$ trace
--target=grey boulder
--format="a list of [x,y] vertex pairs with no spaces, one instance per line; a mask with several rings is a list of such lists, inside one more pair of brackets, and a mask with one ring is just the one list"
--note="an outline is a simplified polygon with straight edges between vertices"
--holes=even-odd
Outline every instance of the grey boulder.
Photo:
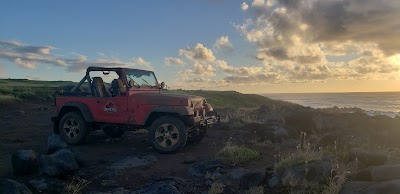
[[36,152],[33,150],[20,150],[13,154],[12,155],[12,165],[14,174],[21,174],[19,175],[26,174],[30,174],[36,172],[38,168],[38,160]]
[[308,163],[303,163],[295,164],[289,167],[283,172],[281,180],[283,185],[288,186],[298,186],[298,181],[305,179],[309,181],[313,181],[317,182],[321,184],[325,183],[327,177],[331,177],[332,163],[328,161],[322,160],[316,160]]
[[161,193],[170,194],[179,194],[183,192],[181,192],[186,186],[186,182],[184,179],[173,177],[166,177],[168,178],[161,179],[139,189],[130,192],[130,194],[157,194]]
[[53,134],[48,137],[47,150],[47,154],[51,154],[59,150],[63,149],[67,147],[67,143],[60,137],[61,136],[57,134]]
[[10,179],[5,179],[0,181],[0,194],[31,194],[32,192],[23,184],[22,184]]
[[371,179],[374,181],[384,181],[396,179],[400,179],[400,165],[383,165],[381,166],[376,166],[371,168]]
[[50,155],[42,155],[40,158],[40,169],[42,173],[51,176],[61,176],[66,175],[71,173],[79,168],[79,166],[75,160],[74,155],[70,150],[66,149],[62,149]]
[[377,183],[372,185],[365,189],[364,193],[367,194],[399,194],[400,192],[400,179],[395,179],[397,180],[393,180],[382,182]]
[[241,187],[248,188],[249,188],[261,185],[264,181],[266,177],[266,170],[264,169],[253,169],[251,170],[247,169],[240,168],[232,170],[229,174],[228,172],[228,177],[240,183]]
[[224,168],[224,165],[218,160],[210,160],[208,161],[195,163],[190,166],[188,170],[189,175],[194,176],[200,177],[204,176],[207,172],[214,172],[219,168]]
[[381,152],[377,152],[369,151],[357,148],[354,148],[350,150],[349,154],[350,158],[354,160],[357,159],[361,162],[367,166],[375,166],[382,165],[387,161],[387,157],[385,153]]
[[145,166],[155,163],[158,159],[154,156],[150,155],[149,156],[145,156],[141,158],[134,156],[130,156],[122,160],[115,163],[110,166],[110,169],[117,170],[121,170],[130,168],[134,168],[138,167]]
[[362,181],[352,181],[344,184],[340,192],[340,194],[359,194],[364,193],[365,189],[370,186],[374,182]]

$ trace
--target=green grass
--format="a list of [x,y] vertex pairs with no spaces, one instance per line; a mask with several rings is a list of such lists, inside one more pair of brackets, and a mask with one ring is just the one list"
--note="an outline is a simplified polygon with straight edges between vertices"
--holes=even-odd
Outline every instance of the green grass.
[[233,145],[229,143],[227,145],[220,150],[217,154],[217,158],[219,158],[225,160],[234,166],[243,165],[251,161],[257,160],[261,158],[261,156],[258,152],[246,147],[242,146]]
[[[11,96],[21,100],[30,102],[33,101],[48,101],[53,99],[53,93],[63,87],[74,84],[74,82],[66,81],[41,81],[22,79],[0,79],[0,95]],[[0,99],[0,101],[5,101],[5,99]]]
[[254,94],[244,94],[234,91],[216,91],[194,90],[168,90],[167,93],[187,94],[205,97],[207,101],[211,104],[216,108],[256,108],[262,105],[274,105],[279,106],[291,104],[291,103],[281,101],[273,100],[269,98],[262,96]]

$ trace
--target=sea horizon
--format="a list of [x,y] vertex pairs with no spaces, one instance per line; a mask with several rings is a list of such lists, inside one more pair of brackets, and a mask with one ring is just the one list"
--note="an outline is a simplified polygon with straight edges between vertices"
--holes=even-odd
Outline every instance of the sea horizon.
[[359,108],[365,111],[370,115],[386,115],[391,117],[400,116],[400,92],[344,92],[340,93],[264,93],[259,95],[263,96],[268,97],[275,100],[281,100],[297,104],[308,107],[317,108],[330,108],[334,107],[345,108]]

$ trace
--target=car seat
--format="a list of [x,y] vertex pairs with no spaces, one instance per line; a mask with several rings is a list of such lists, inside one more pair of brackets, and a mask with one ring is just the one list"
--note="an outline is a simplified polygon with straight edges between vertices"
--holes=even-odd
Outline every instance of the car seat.
[[93,89],[94,92],[96,97],[111,97],[111,93],[107,90],[105,86],[102,78],[100,77],[93,77],[92,85]]
[[125,93],[126,93],[126,89],[124,85],[122,80],[120,79],[114,79],[111,84],[111,87],[112,93],[115,97],[117,95],[121,95]]

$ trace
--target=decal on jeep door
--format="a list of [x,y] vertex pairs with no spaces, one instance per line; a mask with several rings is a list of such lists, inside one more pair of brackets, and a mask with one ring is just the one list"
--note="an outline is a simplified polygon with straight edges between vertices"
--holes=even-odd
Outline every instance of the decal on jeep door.
[[112,102],[107,102],[105,107],[104,110],[106,112],[117,112],[117,109],[114,103]]

